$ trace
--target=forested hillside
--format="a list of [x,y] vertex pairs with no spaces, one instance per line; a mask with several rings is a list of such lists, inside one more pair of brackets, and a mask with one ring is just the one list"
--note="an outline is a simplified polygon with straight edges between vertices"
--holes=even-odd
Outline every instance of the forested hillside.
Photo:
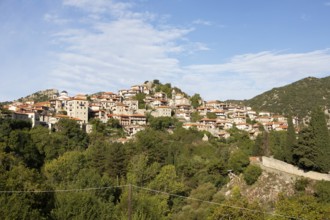
[[310,77],[303,79],[289,85],[273,89],[269,91],[259,95],[249,100],[244,101],[244,105],[250,106],[254,109],[258,111],[268,111],[272,112],[286,115],[291,114],[296,115],[301,118],[309,114],[314,108],[319,106],[323,107],[328,106],[326,107],[330,108],[330,76],[323,78],[317,79],[319,78]]
[[[284,191],[274,201],[266,202],[257,197],[249,199],[242,194],[238,185],[233,185],[229,193],[221,191],[229,181],[229,176],[241,176],[247,186],[255,183],[263,171],[258,167],[249,163],[249,155],[275,155],[281,157],[286,154],[281,150],[287,143],[286,132],[263,133],[256,141],[250,139],[248,133],[235,129],[230,130],[231,135],[230,139],[215,139],[207,133],[200,132],[193,129],[186,130],[174,119],[154,118],[149,128],[138,133],[135,138],[124,143],[120,142],[123,133],[121,127],[113,120],[105,124],[94,119],[92,133],[86,135],[75,121],[61,118],[54,132],[42,127],[31,128],[31,123],[9,119],[0,119],[0,219],[128,219],[130,207],[132,219],[221,219],[225,218],[236,219],[327,219],[330,215],[330,190],[329,182],[312,183],[307,180],[296,180],[295,193],[290,195]],[[209,141],[201,141],[204,135],[208,135]],[[300,142],[301,151],[307,147]],[[169,132],[168,127],[176,127]],[[308,158],[311,162],[314,158]]]

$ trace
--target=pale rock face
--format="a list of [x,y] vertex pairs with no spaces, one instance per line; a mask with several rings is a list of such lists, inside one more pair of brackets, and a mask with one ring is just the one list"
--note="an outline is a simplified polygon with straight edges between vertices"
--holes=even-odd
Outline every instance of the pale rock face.
[[208,141],[209,139],[207,135],[205,133],[202,139],[204,141]]

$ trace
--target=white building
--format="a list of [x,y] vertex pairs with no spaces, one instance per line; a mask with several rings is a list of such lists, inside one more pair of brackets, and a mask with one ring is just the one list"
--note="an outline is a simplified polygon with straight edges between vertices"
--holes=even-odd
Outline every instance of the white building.
[[155,117],[171,117],[172,109],[170,107],[166,106],[158,106],[160,107],[156,107],[154,111],[151,112],[151,115]]
[[88,102],[86,96],[80,95],[79,95],[72,98],[67,103],[67,114],[69,117],[76,118],[82,120],[82,123],[88,123]]

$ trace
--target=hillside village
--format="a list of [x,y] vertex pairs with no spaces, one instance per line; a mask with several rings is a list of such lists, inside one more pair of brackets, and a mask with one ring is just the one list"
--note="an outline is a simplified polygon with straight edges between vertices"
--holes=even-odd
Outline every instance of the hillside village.
[[[169,84],[159,84],[155,80],[115,92],[101,92],[89,95],[83,94],[72,96],[66,91],[51,89],[37,92],[13,102],[1,103],[0,110],[0,143],[1,149],[0,156],[1,202],[0,216],[9,216],[8,219],[20,219],[27,215],[31,219],[66,219],[75,215],[79,219],[123,219],[127,214],[127,202],[132,201],[134,213],[143,213],[136,219],[219,219],[224,216],[236,219],[239,215],[244,219],[275,219],[279,216],[289,216],[294,219],[309,216],[303,219],[326,219],[329,209],[330,182],[329,143],[328,132],[324,123],[318,123],[318,114],[323,116],[321,107],[311,117],[310,122],[306,129],[300,127],[300,121],[293,119],[298,135],[294,133],[289,119],[284,116],[263,111],[258,111],[235,102],[205,101],[197,94],[190,96]],[[311,131],[319,128],[319,134],[312,138]],[[319,136],[328,138],[319,146]],[[309,167],[302,162],[311,160],[313,167]]]
[[[219,138],[227,138],[231,135],[226,131],[234,127],[238,129],[246,131],[250,134],[252,140],[259,134],[260,123],[267,130],[274,130],[279,131],[287,129],[287,118],[282,115],[276,115],[269,112],[257,112],[249,107],[240,105],[217,101],[210,101],[198,100],[198,107],[193,107],[190,97],[175,88],[171,88],[172,90],[170,95],[162,91],[156,91],[154,82],[147,82],[141,85],[135,85],[128,89],[124,89],[120,90],[116,93],[110,92],[103,92],[88,96],[80,94],[70,97],[67,91],[59,91],[55,89],[50,89],[36,93],[29,97],[31,100],[15,101],[3,107],[13,112],[6,116],[14,119],[31,120],[32,126],[41,125],[54,129],[54,125],[62,118],[66,118],[76,120],[87,133],[91,132],[92,126],[88,123],[91,119],[96,118],[105,123],[110,119],[116,119],[124,129],[128,137],[131,137],[148,126],[148,115],[155,117],[174,117],[183,123],[183,127],[187,129],[194,128],[200,131],[206,131]],[[48,97],[49,101],[37,102],[31,101],[36,95]],[[143,97],[143,106],[137,99],[138,94]],[[193,120],[193,114],[198,115],[198,119]]]

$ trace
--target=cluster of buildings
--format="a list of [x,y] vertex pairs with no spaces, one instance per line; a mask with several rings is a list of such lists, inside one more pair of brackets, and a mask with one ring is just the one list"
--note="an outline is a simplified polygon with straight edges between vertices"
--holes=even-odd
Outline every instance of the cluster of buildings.
[[[221,137],[226,138],[230,136],[227,130],[234,127],[248,132],[252,138],[258,136],[260,124],[267,130],[276,130],[278,131],[287,129],[287,118],[280,115],[274,115],[269,112],[258,112],[254,111],[249,107],[217,101],[206,101],[200,100],[198,108],[193,107],[189,98],[185,94],[178,92],[175,88],[170,95],[163,92],[156,92],[155,87],[152,83],[148,82],[142,85],[135,85],[128,89],[120,90],[116,93],[108,92],[104,92],[89,96],[85,95],[78,95],[70,97],[66,91],[48,90],[49,101],[41,102],[26,101],[24,102],[14,102],[4,107],[13,112],[11,117],[15,119],[31,120],[32,126],[41,125],[48,126],[51,130],[61,118],[66,118],[75,120],[88,132],[92,131],[89,122],[92,118],[96,118],[105,123],[111,118],[117,119],[129,136],[132,136],[139,131],[144,129],[148,126],[147,115],[151,115],[155,117],[174,117],[183,122],[183,127],[187,129],[192,128],[202,131],[207,131],[217,137]],[[197,114],[199,116],[197,121],[192,122],[192,116]],[[137,96],[143,97],[143,103],[139,103]]]

